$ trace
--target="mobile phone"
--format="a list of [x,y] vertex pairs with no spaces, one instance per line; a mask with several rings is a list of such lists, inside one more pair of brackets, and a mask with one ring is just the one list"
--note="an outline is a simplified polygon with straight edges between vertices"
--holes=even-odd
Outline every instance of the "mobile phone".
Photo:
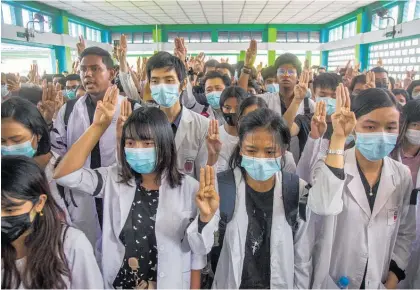
[[114,40],[114,47],[116,47],[120,45],[120,40]]

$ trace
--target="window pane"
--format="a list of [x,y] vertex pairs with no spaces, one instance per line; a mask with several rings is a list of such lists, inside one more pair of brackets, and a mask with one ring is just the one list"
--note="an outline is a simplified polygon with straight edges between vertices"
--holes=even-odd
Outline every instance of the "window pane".
[[218,41],[221,42],[227,42],[229,41],[228,37],[229,39],[229,33],[227,32],[219,32],[218,35]]
[[[10,5],[4,4],[2,2],[1,6],[2,14],[2,23],[9,24],[15,24],[13,23],[12,14],[12,7]],[[23,24],[25,25],[27,22]]]
[[144,34],[143,32],[144,43],[153,43],[153,37],[151,32],[145,32]]
[[173,43],[178,34],[175,32],[169,32],[168,35],[168,41],[169,43]]
[[138,33],[134,33],[133,42],[134,43],[143,43],[143,33],[141,32],[136,32]]
[[309,42],[309,32],[299,32],[298,37],[298,42]]
[[122,33],[118,33],[114,32],[113,34],[112,32],[112,41],[116,40],[120,40],[121,34]]
[[187,32],[179,32],[178,34],[180,38],[184,38],[185,43],[186,42],[189,42],[189,33]]
[[286,35],[287,33],[282,31],[278,31],[277,34],[277,39],[276,41],[281,43],[285,43],[287,41],[286,39]]
[[127,42],[128,43],[132,43],[132,33],[127,33],[125,34]]
[[229,42],[239,42],[240,40],[240,33],[238,32],[230,32],[229,37]]
[[241,42],[250,42],[251,38],[251,32],[242,32]]
[[251,35],[252,39],[256,40],[257,42],[261,42],[262,40],[262,32],[252,32]]
[[193,43],[199,43],[200,41],[200,33],[198,32],[191,32],[190,37],[190,42]]
[[288,32],[287,35],[287,42],[297,42],[297,33],[295,32]]
[[310,42],[315,43],[319,43],[320,33],[317,31],[313,31],[311,32],[310,33]]
[[[22,9],[22,19],[24,27],[26,27],[27,24],[30,20],[30,14],[31,14],[28,10],[24,9]],[[4,5],[3,3],[2,6]]]
[[211,42],[211,32],[202,32],[201,37],[201,42],[205,42],[206,43]]

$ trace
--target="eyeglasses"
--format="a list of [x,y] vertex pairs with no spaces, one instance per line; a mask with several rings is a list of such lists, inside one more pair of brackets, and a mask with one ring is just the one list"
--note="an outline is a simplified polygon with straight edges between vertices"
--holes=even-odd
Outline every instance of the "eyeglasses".
[[295,70],[293,69],[286,69],[288,70],[280,68],[277,70],[277,74],[278,76],[285,75],[292,76],[297,74]]

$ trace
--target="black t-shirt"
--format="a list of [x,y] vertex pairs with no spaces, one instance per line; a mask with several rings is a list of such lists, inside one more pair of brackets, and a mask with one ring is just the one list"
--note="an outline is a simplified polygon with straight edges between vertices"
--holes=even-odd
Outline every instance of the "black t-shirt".
[[[304,148],[311,130],[311,120],[314,114],[310,112],[310,114],[301,115],[297,115],[295,119],[295,122],[299,128],[300,129],[298,135],[300,151],[300,154],[302,154]],[[333,132],[332,122],[327,122],[327,130],[322,139],[326,139],[330,140]]]
[[248,226],[245,247],[245,254],[240,289],[269,289],[270,287],[271,274],[270,261],[270,243],[272,219],[273,206],[274,186],[270,191],[262,193],[254,191],[254,190],[246,184],[246,207],[248,218]]

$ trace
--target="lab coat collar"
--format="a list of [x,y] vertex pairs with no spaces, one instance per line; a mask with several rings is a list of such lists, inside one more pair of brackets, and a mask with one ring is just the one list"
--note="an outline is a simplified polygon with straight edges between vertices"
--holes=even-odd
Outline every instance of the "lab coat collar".
[[381,174],[380,182],[373,210],[372,212],[370,208],[357,166],[355,151],[356,149],[354,148],[347,150],[345,158],[345,171],[351,178],[348,184],[349,190],[353,197],[369,218],[373,218],[379,213],[382,208],[386,203],[390,196],[395,190],[395,181],[393,176],[395,173],[391,164],[390,158],[385,156]]
[[179,151],[181,145],[184,138],[187,133],[188,128],[189,124],[193,120],[192,113],[191,111],[184,107],[182,110],[182,115],[175,138],[176,150]]

